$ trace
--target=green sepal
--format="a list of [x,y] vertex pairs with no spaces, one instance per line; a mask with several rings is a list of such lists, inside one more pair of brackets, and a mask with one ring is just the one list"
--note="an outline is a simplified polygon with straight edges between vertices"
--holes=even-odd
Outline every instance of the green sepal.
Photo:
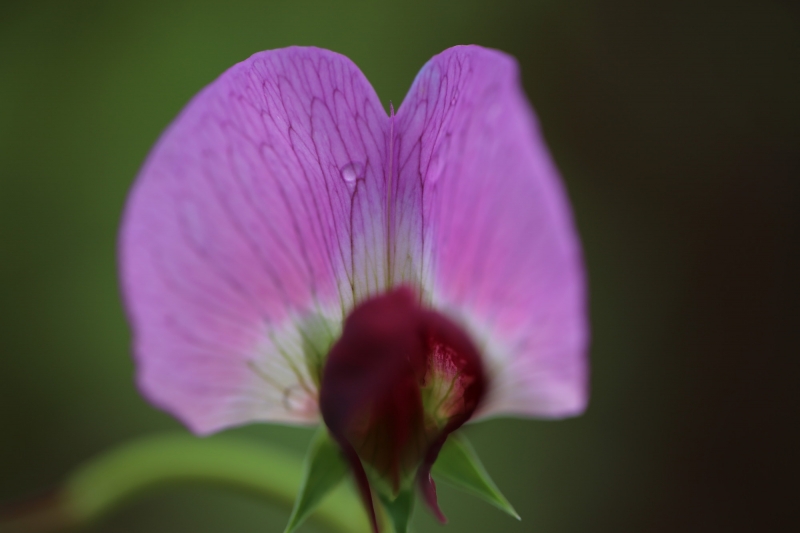
[[395,533],[407,533],[414,507],[415,499],[413,487],[408,487],[400,491],[394,499],[382,493],[379,494],[382,504],[394,527]]
[[292,512],[284,533],[290,533],[296,530],[316,508],[327,494],[335,488],[346,476],[348,472],[348,467],[336,443],[331,440],[325,427],[321,427],[313,438],[305,459],[304,478],[294,504]]
[[479,497],[517,519],[520,521],[520,517],[495,484],[480,461],[475,451],[463,435],[455,433],[449,436],[438,456],[432,470],[435,477],[439,477],[443,480],[456,487]]

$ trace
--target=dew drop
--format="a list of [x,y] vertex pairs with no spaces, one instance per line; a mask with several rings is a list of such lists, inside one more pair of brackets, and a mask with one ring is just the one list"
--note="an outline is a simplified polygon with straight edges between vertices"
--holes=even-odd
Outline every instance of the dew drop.
[[459,91],[456,89],[453,94],[452,96],[451,103],[452,105],[456,104],[459,95]]
[[427,174],[425,180],[426,184],[433,184],[437,182],[445,172],[447,159],[449,151],[449,137],[445,137],[443,141],[431,158]]
[[299,414],[304,415],[309,413],[316,405],[309,401],[309,396],[299,384],[295,383],[284,389],[282,395],[282,404],[287,413]]
[[341,168],[340,172],[342,177],[349,189],[353,190],[356,186],[358,180],[364,178],[364,165],[359,162],[350,162]]
[[445,164],[444,163],[444,158],[440,151],[433,155],[430,163],[428,172],[425,180],[427,184],[433,184],[437,182],[443,173]]

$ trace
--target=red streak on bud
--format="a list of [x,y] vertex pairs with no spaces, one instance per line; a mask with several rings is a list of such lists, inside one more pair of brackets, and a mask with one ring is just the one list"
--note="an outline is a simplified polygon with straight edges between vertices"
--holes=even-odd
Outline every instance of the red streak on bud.
[[481,401],[486,387],[485,376],[479,354],[470,340],[460,327],[439,313],[421,306],[413,292],[407,288],[400,288],[367,301],[355,308],[345,322],[341,338],[331,348],[323,373],[320,391],[320,405],[323,419],[350,463],[376,530],[377,526],[365,464],[397,490],[402,481],[415,473],[425,500],[440,520],[445,521],[438,507],[435,486],[429,472],[446,438],[472,416]]

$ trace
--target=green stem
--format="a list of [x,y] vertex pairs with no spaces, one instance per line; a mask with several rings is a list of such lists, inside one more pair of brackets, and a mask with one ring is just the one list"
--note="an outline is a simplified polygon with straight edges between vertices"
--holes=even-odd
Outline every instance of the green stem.
[[[165,435],[147,438],[123,445],[92,460],[77,469],[56,494],[33,505],[20,509],[8,520],[0,520],[0,533],[61,531],[81,528],[108,514],[133,498],[157,488],[179,484],[200,484],[223,487],[247,493],[290,510],[302,480],[303,462],[298,456],[265,445],[224,437],[200,439],[186,435]],[[349,488],[341,487],[321,504],[311,519],[338,533],[369,533],[370,529],[360,501]]]

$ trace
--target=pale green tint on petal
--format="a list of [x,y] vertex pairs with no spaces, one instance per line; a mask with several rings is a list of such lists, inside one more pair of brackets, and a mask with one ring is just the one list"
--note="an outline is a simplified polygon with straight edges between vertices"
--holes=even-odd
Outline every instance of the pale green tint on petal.
[[[247,418],[257,421],[311,424],[319,422],[318,391],[322,368],[330,346],[339,335],[343,314],[339,306],[329,306],[325,308],[319,307],[312,312],[294,314],[278,326],[269,328],[264,326],[260,335],[261,340],[247,364],[249,372],[247,387],[243,387],[242,394],[249,399],[244,404],[252,406]],[[221,415],[228,416],[231,412],[225,411]]]
[[500,491],[487,472],[480,461],[475,451],[463,435],[456,433],[450,436],[443,447],[432,469],[434,477],[442,480],[458,488],[481,498],[520,521],[520,517],[512,506]]

